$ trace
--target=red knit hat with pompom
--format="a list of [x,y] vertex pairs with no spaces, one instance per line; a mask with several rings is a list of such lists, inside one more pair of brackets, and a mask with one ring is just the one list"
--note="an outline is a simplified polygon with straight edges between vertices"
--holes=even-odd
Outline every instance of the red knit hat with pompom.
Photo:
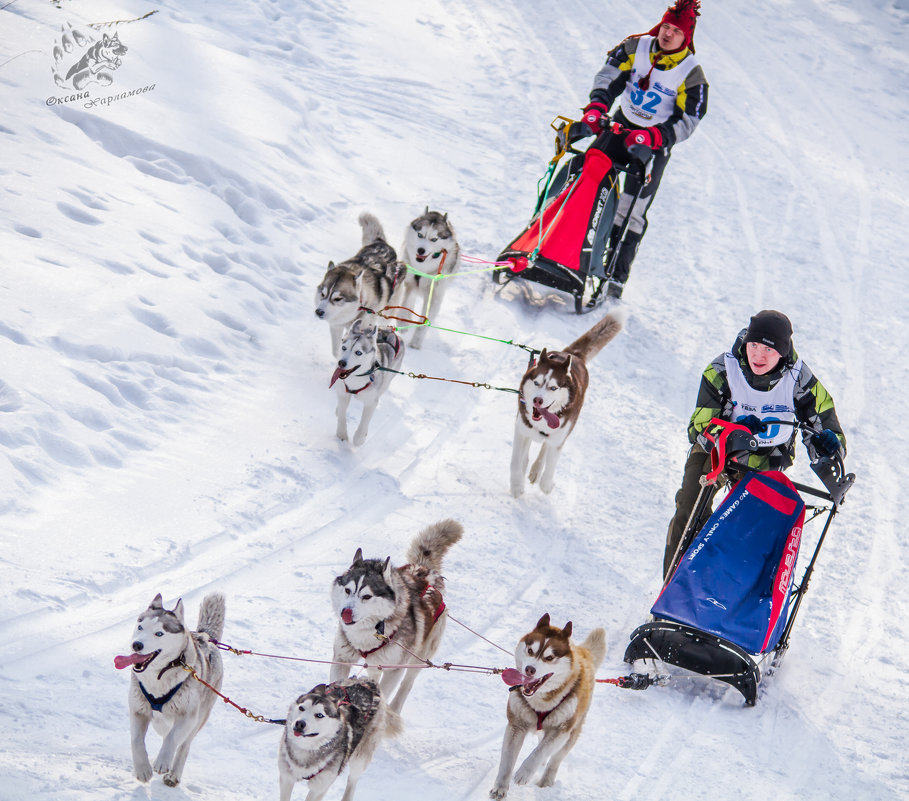
[[685,35],[685,41],[681,49],[688,46],[694,53],[693,36],[697,19],[700,14],[700,0],[677,0],[676,4],[666,10],[661,21],[647,33],[656,37],[662,24],[668,23],[680,29]]

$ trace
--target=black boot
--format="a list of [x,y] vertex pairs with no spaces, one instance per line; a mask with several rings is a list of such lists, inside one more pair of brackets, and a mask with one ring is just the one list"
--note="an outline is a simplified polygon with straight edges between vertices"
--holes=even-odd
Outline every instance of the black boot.
[[644,233],[636,233],[627,231],[619,247],[619,251],[615,262],[611,280],[621,285],[625,284],[629,275],[631,265],[634,259]]

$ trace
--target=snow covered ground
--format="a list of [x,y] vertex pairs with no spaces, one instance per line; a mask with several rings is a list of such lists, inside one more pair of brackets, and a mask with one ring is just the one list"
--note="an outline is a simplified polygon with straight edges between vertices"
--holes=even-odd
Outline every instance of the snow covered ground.
[[[904,0],[707,1],[694,39],[710,84],[710,111],[693,138],[676,148],[625,295],[628,329],[591,364],[592,386],[580,425],[567,445],[550,497],[533,488],[518,502],[507,491],[515,397],[460,385],[395,378],[360,449],[336,441],[328,329],[313,314],[312,296],[329,259],[350,257],[359,246],[358,213],[375,211],[394,245],[426,204],[449,213],[467,255],[490,260],[525,221],[551,149],[550,118],[577,113],[608,48],[660,19],[663,2],[389,0],[385,2],[13,0],[0,8],[0,542],[0,799],[253,799],[276,797],[278,728],[249,720],[221,703],[196,741],[179,789],[132,777],[126,708],[128,676],[113,669],[113,656],[126,650],[135,617],[159,591],[169,605],[182,595],[192,622],[205,592],[224,591],[229,608],[224,640],[241,649],[327,660],[334,628],[327,589],[357,549],[402,562],[410,538],[429,521],[456,516],[467,531],[446,562],[451,615],[507,650],[545,612],[585,633],[601,624],[609,636],[601,677],[621,676],[627,635],[644,619],[658,587],[664,535],[686,448],[685,430],[701,370],[760,308],[780,308],[794,320],[796,347],[835,396],[857,482],[829,535],[784,664],[755,708],[743,708],[738,692],[701,680],[635,693],[600,684],[582,738],[564,763],[556,788],[513,787],[512,799],[909,799],[906,753],[907,541],[899,524],[909,442],[899,405],[909,388],[907,321],[907,7]],[[404,713],[406,734],[381,748],[357,791],[361,800],[483,799],[492,785],[504,726],[505,686],[496,676],[430,672],[420,676]],[[485,272],[453,281],[437,325],[540,347],[566,345],[593,322],[546,292],[496,291]],[[523,351],[477,337],[430,331],[423,350],[407,352],[406,370],[514,387],[525,366]],[[225,693],[259,714],[281,718],[293,697],[328,676],[317,664],[225,654]],[[95,38],[116,32],[125,51],[108,87],[89,83],[87,99],[52,82],[57,45],[65,72],[81,52],[72,29]],[[465,628],[450,623],[438,660],[506,667],[510,658]],[[814,482],[802,450],[791,477]]]

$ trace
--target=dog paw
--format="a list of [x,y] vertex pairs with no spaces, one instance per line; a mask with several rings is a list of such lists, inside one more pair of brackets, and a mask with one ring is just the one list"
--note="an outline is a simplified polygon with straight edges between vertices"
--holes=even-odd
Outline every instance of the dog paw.
[[362,432],[357,432],[353,439],[353,444],[356,446],[360,446],[366,441],[367,435],[365,432],[361,433]]
[[530,782],[534,772],[533,767],[528,768],[526,765],[522,765],[514,776],[514,783],[521,785],[525,785]]
[[511,492],[512,496],[516,498],[520,498],[524,493],[524,489],[523,485],[511,485]]
[[158,774],[171,774],[172,770],[171,760],[167,759],[164,759],[159,756],[156,760],[154,766],[154,772]]
[[168,773],[163,776],[163,782],[166,786],[171,787],[176,787],[180,781],[180,777],[172,773]]
[[549,787],[555,785],[555,775],[550,775],[548,770],[541,778],[537,784],[537,786],[542,787]]
[[151,765],[147,760],[144,765],[136,766],[134,772],[137,780],[141,782],[146,783],[152,778],[153,772]]
[[345,431],[338,431],[336,435],[340,442],[346,442],[348,439],[347,432]]
[[540,489],[543,493],[547,494],[551,493],[555,485],[554,480],[550,479],[544,479],[540,481]]
[[501,799],[504,799],[507,793],[507,788],[503,788],[496,786],[490,791],[489,796],[491,799],[495,799],[497,801],[501,801]]

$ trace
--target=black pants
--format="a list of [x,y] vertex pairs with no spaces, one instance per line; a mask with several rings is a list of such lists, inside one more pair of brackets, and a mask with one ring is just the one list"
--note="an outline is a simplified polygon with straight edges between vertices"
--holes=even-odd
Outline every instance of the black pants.
[[[653,158],[650,163],[650,179],[641,189],[644,177],[643,170],[635,170],[635,165],[624,145],[625,134],[613,134],[608,132],[599,136],[592,146],[603,150],[613,162],[623,166],[632,166],[625,176],[624,185],[614,220],[614,233],[617,235],[627,216],[628,224],[614,268],[612,279],[619,283],[624,284],[628,277],[631,265],[647,226],[646,214],[658,189],[671,153],[670,148],[663,148],[653,151]],[[632,205],[632,200],[641,188],[640,196]]]
[[[684,467],[682,484],[675,497],[676,511],[670,522],[667,533],[663,564],[663,576],[665,581],[672,566],[676,553],[689,518],[701,491],[700,478],[711,471],[711,457],[699,444],[694,444],[690,450]],[[715,484],[706,488],[709,495],[708,502],[712,500],[718,488]]]

